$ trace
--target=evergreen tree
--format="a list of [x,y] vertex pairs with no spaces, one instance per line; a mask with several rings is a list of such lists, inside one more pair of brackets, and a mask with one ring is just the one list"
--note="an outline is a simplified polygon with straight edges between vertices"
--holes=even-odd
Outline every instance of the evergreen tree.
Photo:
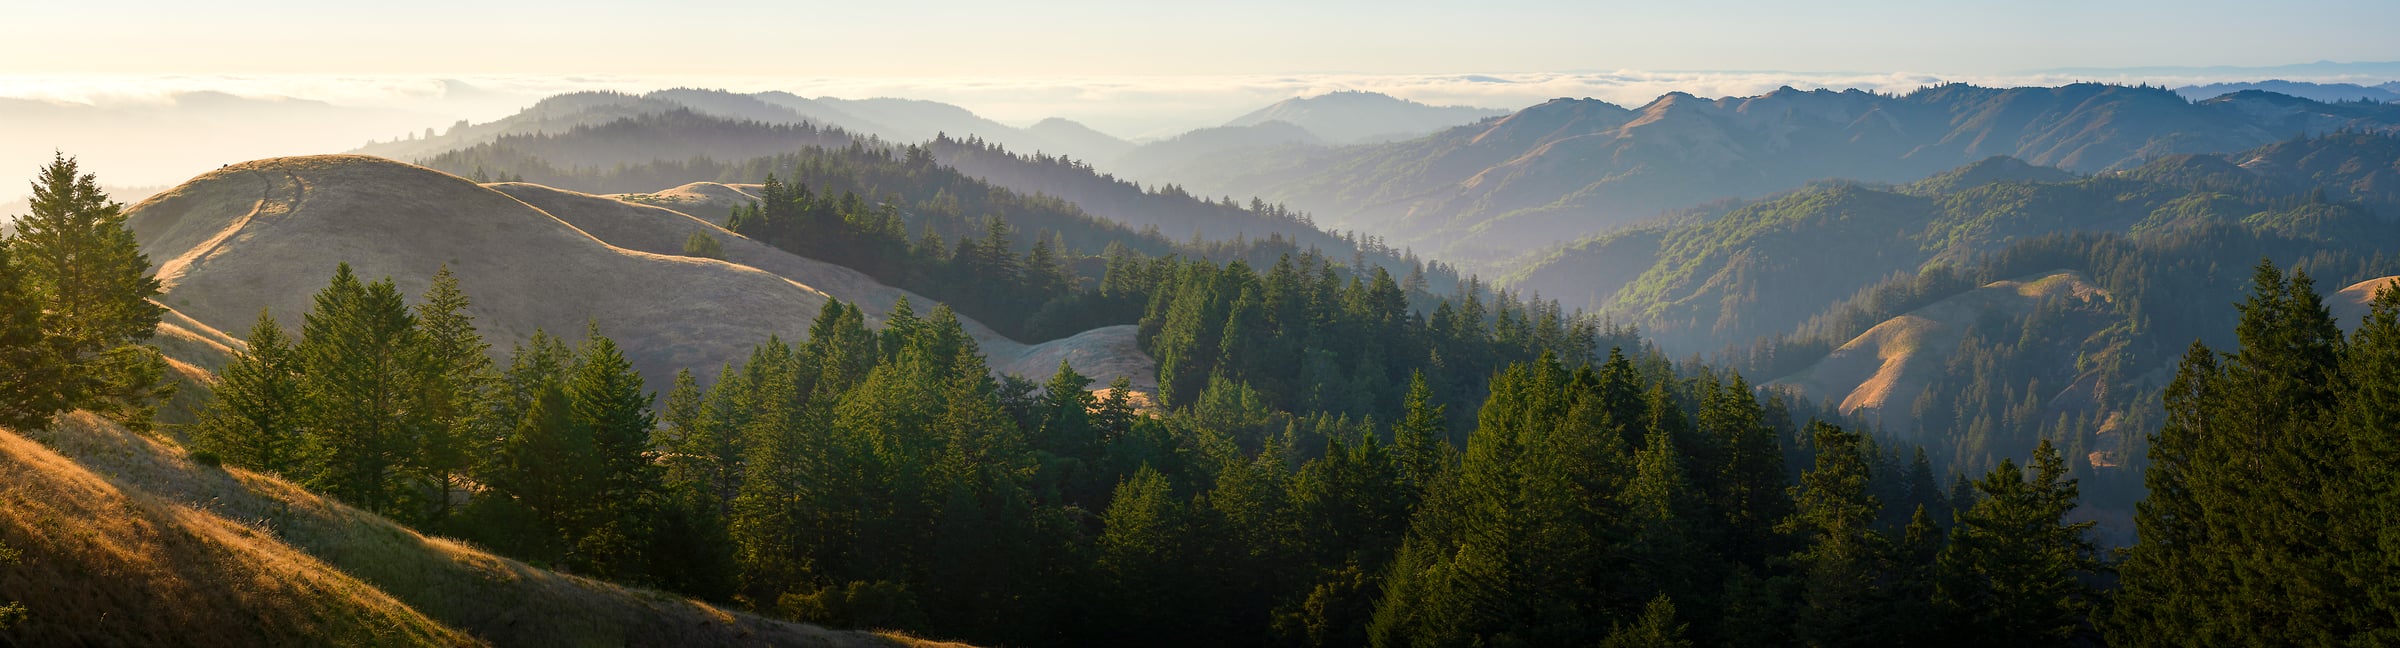
[[306,411],[294,351],[282,327],[264,309],[247,337],[247,348],[228,362],[193,435],[197,447],[235,465],[271,473],[292,473],[298,464]]
[[1146,466],[1117,487],[1103,518],[1103,529],[1098,539],[1096,566],[1105,584],[1105,599],[1116,612],[1107,624],[1110,633],[1121,633],[1120,639],[1137,642],[1192,639],[1191,628],[1175,625],[1185,610],[1192,566],[1187,561],[1183,544],[1188,528],[1182,503],[1176,500],[1164,476]]
[[1310,645],[1363,645],[1367,640],[1366,630],[1385,563],[1396,550],[1406,530],[1409,511],[1416,497],[1401,475],[1400,458],[1386,451],[1370,432],[1347,444],[1337,438],[1329,441],[1325,456],[1304,465],[1290,481],[1289,505],[1296,553],[1316,573],[1300,608],[1278,612],[1277,634]]
[[1786,477],[1783,451],[1776,431],[1768,422],[1767,413],[1743,377],[1736,375],[1704,396],[1698,424],[1704,434],[1713,437],[1718,448],[1720,464],[1706,468],[1716,473],[1717,489],[1709,494],[1713,508],[1723,516],[1728,557],[1755,567],[1763,567],[1765,558],[1775,554],[1776,524],[1789,515],[1792,503],[1785,489]]
[[2337,423],[2346,436],[2351,471],[2349,484],[2337,495],[2357,504],[2346,514],[2334,518],[2335,550],[2350,557],[2341,567],[2343,577],[2365,585],[2365,599],[2355,606],[2363,619],[2360,640],[2367,643],[2400,643],[2400,583],[2388,576],[2400,572],[2400,527],[2389,522],[2400,518],[2400,286],[2386,286],[2377,294],[2360,326],[2349,339],[2342,364],[2343,390]]
[[1686,636],[1687,625],[1678,623],[1676,607],[1667,596],[1661,595],[1646,605],[1642,614],[1633,624],[1616,626],[1600,644],[1601,648],[1690,648],[1693,644]]
[[27,280],[24,269],[13,260],[9,246],[0,245],[0,426],[22,430],[42,427],[58,412],[69,407],[65,369],[42,328],[42,303]]
[[2166,394],[2167,422],[2152,440],[2148,498],[2136,509],[2139,539],[2122,568],[2124,593],[2112,638],[2131,645],[2334,643],[2376,627],[2349,606],[2369,597],[2362,584],[2343,578],[2341,566],[2352,558],[2338,552],[2337,521],[2355,513],[2358,503],[2343,494],[2355,480],[2344,454],[2350,444],[2325,417],[2340,405],[2342,337],[2304,272],[2283,273],[2264,261],[2258,267],[2236,331],[2241,348],[2218,363],[2206,347],[2195,345]]
[[467,311],[471,303],[446,265],[438,270],[415,312],[419,335],[415,363],[418,402],[411,407],[422,414],[426,428],[407,468],[415,479],[431,485],[435,491],[429,518],[437,522],[449,518],[453,493],[464,486],[482,429],[491,422],[480,417],[479,409],[493,397],[494,378],[488,343],[483,340]]
[[317,294],[314,309],[306,315],[302,338],[295,351],[309,408],[303,440],[306,468],[302,471],[305,484],[358,506],[409,521],[417,521],[431,496],[421,484],[408,484],[402,477],[421,445],[429,420],[415,399],[421,386],[415,364],[418,339],[414,318],[389,279],[362,285],[345,263],[338,267],[329,287]]
[[1881,506],[1868,491],[1871,476],[1865,440],[1860,435],[1820,421],[1811,424],[1817,461],[1790,490],[1795,509],[1780,530],[1799,536],[1805,547],[1793,556],[1803,583],[1797,635],[1809,646],[1889,646],[1895,638],[1879,634],[1881,605],[1884,601],[1882,563],[1889,550],[1886,539],[1872,528]]
[[1638,400],[1609,409],[1606,390],[1586,387],[1604,381],[1587,369],[1572,377],[1547,354],[1534,363],[1512,367],[1495,379],[1457,473],[1419,512],[1397,558],[1370,627],[1371,640],[1377,646],[1486,644],[1551,645],[1597,642],[1606,632],[1599,623],[1638,604],[1603,596],[1623,560],[1610,550],[1620,545],[1616,503],[1627,461],[1614,421],[1639,420]]
[[1952,628],[1945,642],[1954,645],[2021,646],[2071,646],[2086,622],[2095,594],[2083,581],[2098,570],[2094,546],[2085,536],[2094,523],[2066,521],[2078,498],[2076,482],[2065,477],[2065,461],[2046,439],[2034,451],[2032,480],[2012,461],[2005,459],[1976,485],[1982,496],[1972,508],[1959,512],[1947,547],[1940,552],[1938,597]]
[[1422,498],[1456,453],[1448,439],[1446,406],[1432,403],[1433,395],[1423,372],[1414,372],[1403,402],[1404,413],[1392,430],[1395,459],[1400,467],[1400,480],[1409,491],[1412,504]]
[[1624,492],[1631,531],[1624,550],[1628,558],[1629,582],[1663,597],[1697,601],[1718,582],[1707,569],[1714,557],[1707,554],[1707,543],[1693,522],[1707,518],[1699,493],[1686,478],[1683,460],[1668,429],[1654,428],[1634,458],[1634,476]]
[[643,548],[660,488],[658,470],[648,449],[655,418],[651,409],[652,395],[642,391],[643,381],[611,340],[601,335],[593,323],[579,351],[575,371],[565,386],[572,404],[572,423],[588,441],[592,458],[587,490],[576,514],[588,521],[582,535],[573,538],[578,566],[601,575],[640,574]]
[[82,173],[76,160],[59,155],[33,181],[30,213],[18,218],[6,243],[28,290],[41,304],[43,327],[64,370],[63,394],[70,408],[93,409],[137,429],[147,427],[157,399],[167,394],[164,356],[140,343],[153,335],[164,309],[148,300],[161,292],[158,280],[148,274],[149,262],[126,226],[121,204],[110,201],[91,174]]
[[591,493],[600,490],[601,460],[591,437],[576,423],[572,399],[557,382],[541,387],[532,405],[501,451],[500,468],[493,477],[492,487],[522,507],[535,523],[530,537],[513,539],[519,554],[546,561],[562,559],[575,549],[574,544],[593,524],[589,502]]

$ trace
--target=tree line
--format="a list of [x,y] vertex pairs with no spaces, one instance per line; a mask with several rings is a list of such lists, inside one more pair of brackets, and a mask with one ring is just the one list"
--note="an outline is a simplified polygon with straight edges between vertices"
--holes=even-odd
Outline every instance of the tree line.
[[[801,343],[770,340],[705,384],[686,370],[658,407],[610,340],[592,330],[575,346],[543,333],[491,363],[446,273],[411,307],[385,281],[363,282],[343,267],[317,297],[296,338],[263,315],[250,348],[231,364],[193,443],[224,462],[282,473],[345,501],[543,565],[735,603],[767,613],[830,625],[888,627],[1006,645],[1110,643],[1352,645],[1554,644],[1660,637],[1705,643],[1884,642],[1970,633],[2064,639],[2082,632],[2092,549],[2066,517],[2076,498],[2057,454],[2044,447],[2031,474],[2007,463],[1966,494],[1944,491],[1923,459],[1898,470],[1874,441],[1830,424],[1795,425],[1790,408],[1733,375],[1658,357],[1569,346],[1508,364],[1492,379],[1458,450],[1451,417],[1424,372],[1411,371],[1388,418],[1280,408],[1249,380],[1293,377],[1213,371],[1203,385],[1157,409],[1137,404],[1122,378],[1104,393],[1067,365],[1045,383],[993,376],[950,308],[919,316],[904,300],[876,331],[856,306],[829,301]],[[1978,618],[1992,597],[2041,615]],[[2052,563],[2015,564],[2019,556],[2060,557]]]

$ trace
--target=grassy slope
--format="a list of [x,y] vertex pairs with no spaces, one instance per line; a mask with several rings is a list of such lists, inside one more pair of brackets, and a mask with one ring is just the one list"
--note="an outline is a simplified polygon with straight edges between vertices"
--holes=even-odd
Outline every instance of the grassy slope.
[[2358,327],[2369,310],[2369,303],[2382,292],[2393,286],[2395,281],[2400,281],[2400,275],[2367,280],[2356,283],[2326,297],[2325,302],[2330,312],[2346,330],[2353,330]]
[[33,621],[0,635],[19,644],[338,645],[771,645],[852,646],[896,645],[904,640],[767,620],[679,598],[537,569],[454,541],[421,535],[270,476],[194,465],[182,449],[79,413],[64,416],[53,431],[24,435],[0,430],[0,538],[26,552],[26,564],[0,572],[0,590],[30,606]]
[[1888,431],[1905,433],[1914,428],[1910,408],[1931,382],[1939,377],[1963,338],[1979,319],[1995,313],[2010,319],[2022,319],[2045,299],[2070,297],[2083,300],[2108,298],[2078,273],[2059,271],[2020,279],[1995,282],[1887,320],[1856,337],[1801,373],[1776,380],[1772,385],[1791,390],[1807,401],[1828,400],[1837,402],[1842,413],[1878,416]]
[[[159,268],[167,292],[160,300],[198,323],[223,331],[245,331],[263,306],[294,328],[337,262],[349,262],[362,278],[394,277],[403,293],[421,294],[436,269],[447,263],[476,302],[473,312],[486,336],[504,348],[539,329],[574,336],[591,320],[631,351],[635,365],[659,387],[680,368],[708,375],[773,334],[798,340],[828,296],[860,304],[877,315],[902,293],[853,272],[748,242],[708,223],[674,211],[528,185],[483,186],[437,171],[365,156],[316,156],[243,162],[205,175],[132,208],[129,222]],[[970,322],[996,367],[1045,378],[1056,366],[1055,345],[1017,345]],[[1100,344],[1131,333],[1104,329],[1074,347],[1112,350],[1086,373],[1106,379],[1120,373],[1147,379],[1147,359],[1112,355],[1128,345]],[[726,242],[730,262],[678,256],[684,239],[692,231],[706,231]],[[931,301],[916,297],[919,313],[931,310]]]

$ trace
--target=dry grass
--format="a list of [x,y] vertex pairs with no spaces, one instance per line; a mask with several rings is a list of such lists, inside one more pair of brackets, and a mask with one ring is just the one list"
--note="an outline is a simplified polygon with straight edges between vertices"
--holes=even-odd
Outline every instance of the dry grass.
[[180,448],[77,413],[40,435],[50,447],[0,431],[0,533],[27,554],[27,565],[0,574],[0,590],[28,603],[35,617],[4,637],[30,645],[85,644],[264,645],[736,645],[887,646],[906,643],[868,633],[835,631],[730,612],[701,603],[537,569],[450,540],[427,537],[270,476],[195,465]]
[[125,485],[16,434],[0,433],[0,534],[29,557],[23,566],[0,572],[0,590],[25,603],[34,614],[30,622],[0,635],[24,645],[122,644],[127,645],[463,645],[477,642],[349,575],[252,528],[196,507]]
[[2393,276],[2367,280],[2353,284],[2328,297],[2325,301],[2330,312],[2344,329],[2353,330],[2361,324],[2369,309],[2369,305],[2377,295],[2393,286],[2400,276]]
[[[629,351],[629,359],[658,387],[683,367],[706,375],[772,335],[798,340],[828,296],[860,304],[876,315],[905,293],[842,267],[806,259],[752,242],[681,212],[513,182],[485,186],[429,169],[366,156],[314,156],[251,161],[211,172],[131,208],[129,223],[171,285],[161,300],[202,328],[245,330],[262,306],[293,327],[338,263],[348,262],[362,278],[393,277],[406,294],[422,293],[437,269],[447,263],[474,300],[478,326],[503,349],[541,329],[573,336],[592,320]],[[1140,380],[1151,377],[1147,357],[1118,355],[1133,348],[1130,328],[1110,328],[1043,345],[1021,345],[969,322],[994,367],[1043,379],[1068,355],[1102,381],[1121,373]],[[728,261],[681,257],[682,242],[694,231],[707,231],[725,243]],[[932,302],[911,296],[922,313]]]
[[1908,409],[1943,369],[1953,351],[1982,314],[1995,311],[2012,318],[2023,318],[2047,298],[2108,299],[2107,294],[2072,271],[2056,271],[2015,280],[2003,280],[1926,306],[1878,324],[1799,373],[1774,381],[1772,386],[1796,392],[1800,398],[1838,400],[1842,413],[1864,413],[1878,417],[1889,432],[1907,433],[1913,430]]

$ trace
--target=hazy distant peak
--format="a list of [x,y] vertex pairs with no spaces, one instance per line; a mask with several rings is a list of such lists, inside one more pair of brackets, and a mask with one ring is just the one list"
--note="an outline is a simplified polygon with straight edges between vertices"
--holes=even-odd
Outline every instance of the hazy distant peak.
[[2176,92],[2192,100],[2205,100],[2248,92],[2265,92],[2322,102],[2367,100],[2381,102],[2400,101],[2400,81],[2371,86],[2348,83],[2315,83],[2272,79],[2264,81],[2217,83],[2176,88]]
[[1335,143],[1359,143],[1408,139],[1503,114],[1509,111],[1460,106],[1434,106],[1373,92],[1357,91],[1340,91],[1312,96],[1287,99],[1236,118],[1223,125],[1231,127],[1257,125],[1272,121],[1288,122],[1310,132],[1318,138]]

